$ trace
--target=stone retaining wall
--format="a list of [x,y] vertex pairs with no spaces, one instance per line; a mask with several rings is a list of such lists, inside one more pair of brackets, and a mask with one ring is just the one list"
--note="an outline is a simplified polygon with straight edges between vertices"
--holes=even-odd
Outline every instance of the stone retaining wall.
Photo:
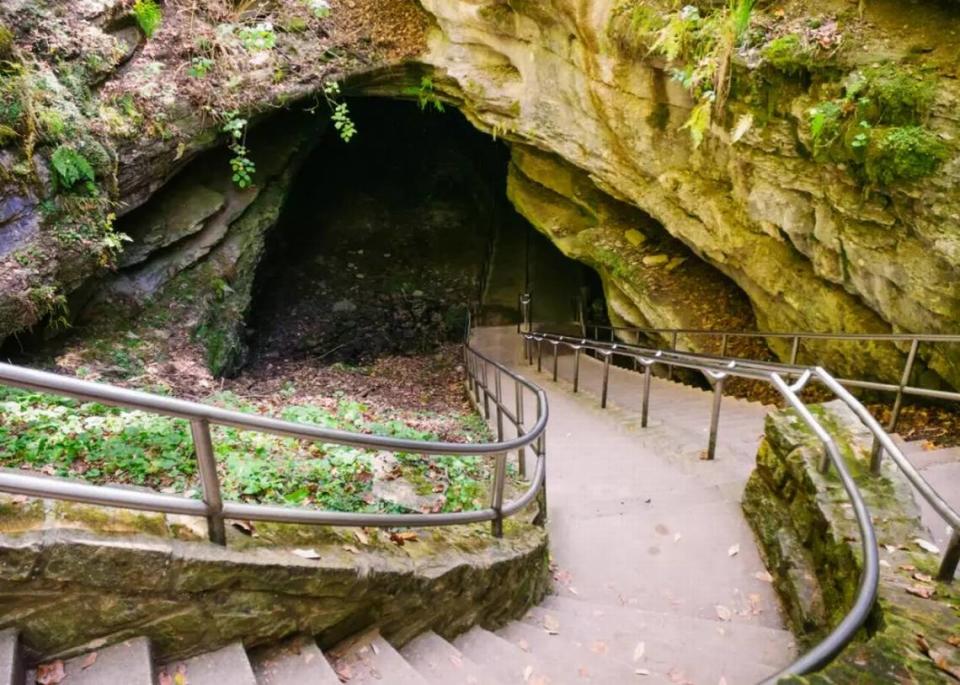
[[[835,402],[816,409],[816,415],[836,438],[871,512],[881,548],[881,576],[878,602],[862,634],[830,666],[810,678],[792,678],[782,682],[840,683],[915,683],[954,682],[947,673],[960,674],[960,604],[956,587],[933,582],[940,557],[925,551],[915,541],[931,539],[921,520],[911,487],[888,459],[881,477],[869,474],[869,435],[849,409]],[[817,469],[823,446],[793,411],[777,411],[767,417],[766,436],[757,458],[757,467],[747,485],[742,506],[754,530],[790,624],[803,646],[810,647],[828,634],[849,609],[856,594],[862,565],[861,540],[851,505],[835,473],[821,475]]]
[[417,531],[416,538],[397,545],[383,532],[256,523],[253,537],[231,527],[228,549],[220,548],[197,538],[203,523],[175,517],[6,497],[0,500],[0,628],[17,626],[30,653],[45,658],[68,656],[141,634],[151,638],[158,660],[177,659],[210,650],[238,639],[249,647],[301,631],[317,636],[326,647],[357,631],[377,624],[386,637],[399,646],[427,628],[449,637],[478,624],[493,627],[518,616],[543,597],[548,585],[547,537],[543,528],[509,520],[502,540],[493,539],[484,525]]

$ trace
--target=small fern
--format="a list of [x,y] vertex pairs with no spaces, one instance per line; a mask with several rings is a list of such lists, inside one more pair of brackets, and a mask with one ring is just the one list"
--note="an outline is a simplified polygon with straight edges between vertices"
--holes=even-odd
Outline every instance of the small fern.
[[61,145],[53,153],[51,157],[51,164],[56,172],[59,183],[66,189],[71,189],[79,182],[84,182],[88,190],[94,192],[96,188],[94,184],[96,177],[94,169],[88,160],[79,152],[71,147]]
[[155,0],[137,0],[134,5],[132,10],[138,24],[144,34],[148,38],[152,38],[162,22],[163,17],[161,8]]

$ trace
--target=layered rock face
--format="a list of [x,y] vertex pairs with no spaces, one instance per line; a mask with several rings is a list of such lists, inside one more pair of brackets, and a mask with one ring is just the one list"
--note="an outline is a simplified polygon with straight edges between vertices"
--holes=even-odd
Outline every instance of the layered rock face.
[[[697,147],[688,132],[701,95],[684,83],[682,59],[667,60],[657,48],[656,30],[681,16],[668,2],[619,0],[521,2],[517,0],[333,2],[329,18],[311,17],[306,3],[278,0],[249,14],[226,2],[207,3],[199,14],[168,2],[157,35],[145,40],[122,2],[53,3],[36,13],[22,0],[0,7],[0,56],[1,100],[23,105],[0,131],[0,338],[62,313],[67,297],[116,260],[123,271],[108,289],[140,301],[177,272],[219,251],[254,194],[229,187],[228,155],[201,173],[187,164],[205,149],[231,142],[222,129],[238,116],[257,123],[268,140],[285,124],[264,115],[279,105],[318,101],[326,119],[325,84],[340,80],[345,92],[419,98],[440,96],[456,104],[474,125],[513,145],[508,194],[521,213],[565,252],[601,273],[613,322],[643,326],[772,330],[953,333],[960,322],[960,167],[954,147],[960,131],[954,112],[958,101],[956,6],[928,1],[912,7],[908,22],[892,0],[872,0],[858,9],[841,0],[810,5],[799,0],[754,10],[750,39],[730,56],[732,78]],[[896,122],[887,110],[864,122],[882,142],[936,145],[932,155],[894,181],[862,159],[855,129],[837,137],[854,153],[845,158],[825,154],[811,123],[816,107],[843,120],[881,97],[857,84],[888,64],[909,122]],[[897,379],[906,347],[811,343],[803,352],[837,372]],[[214,269],[215,280],[245,291],[275,209],[256,213],[256,238]],[[90,162],[98,194],[65,190],[55,155],[65,146]],[[920,355],[939,377],[960,385],[960,351],[924,346]],[[267,161],[253,183],[274,208],[281,203],[290,176]],[[110,214],[126,214],[148,201],[150,206],[125,218],[121,228],[135,239],[120,256]],[[704,2],[702,32],[727,3]],[[688,348],[714,352],[717,342],[691,337],[681,342]],[[241,296],[229,314],[234,322],[244,317],[249,298]],[[789,53],[790,38],[813,43],[807,52]],[[930,86],[921,106],[906,96]],[[782,359],[790,347],[767,341]],[[890,158],[890,168],[918,160]],[[231,364],[215,351],[214,367]]]
[[[817,101],[799,72],[761,124],[759,120],[734,143],[735,112],[748,112],[735,83],[750,80],[746,64],[735,65],[733,90],[726,117],[715,117],[702,145],[695,149],[682,127],[695,104],[686,90],[670,76],[672,66],[648,54],[648,47],[627,48],[617,37],[617,17],[625,4],[653,6],[657,3],[616,3],[612,0],[525,2],[448,2],[423,0],[440,27],[431,33],[426,61],[447,77],[444,85],[478,126],[553,154],[578,167],[603,192],[648,214],[700,258],[727,276],[747,296],[760,330],[955,332],[960,314],[960,191],[957,186],[960,164],[951,150],[936,176],[867,192],[845,167],[813,160],[806,113]],[[846,3],[828,2],[806,10],[819,16],[840,16],[840,28],[849,28],[848,44],[830,59],[838,82],[862,65],[910,58],[910,51],[924,51],[940,76],[955,62],[956,37],[937,27],[957,16],[948,9],[925,3],[908,22],[891,23],[886,3],[868,3],[866,18],[861,21]],[[860,349],[866,359],[836,345],[826,360],[841,372],[869,368],[891,374],[900,360],[894,349]],[[940,78],[928,125],[949,143],[960,134],[953,112],[959,90],[954,78]],[[638,316],[614,300],[614,309],[634,324],[675,322],[673,317]],[[930,361],[942,375],[958,380],[956,363],[940,358]],[[637,291],[627,297],[634,308],[647,311],[647,295]]]

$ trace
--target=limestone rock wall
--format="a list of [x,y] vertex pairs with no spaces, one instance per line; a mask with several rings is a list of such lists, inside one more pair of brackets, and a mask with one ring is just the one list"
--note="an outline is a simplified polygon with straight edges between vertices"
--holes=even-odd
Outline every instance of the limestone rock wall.
[[[613,0],[522,2],[504,0],[422,1],[436,21],[425,60],[444,76],[443,86],[481,128],[558,156],[578,168],[611,197],[639,208],[740,288],[752,304],[758,329],[885,332],[892,330],[954,332],[960,319],[960,162],[953,152],[938,174],[913,185],[866,193],[842,166],[811,160],[805,132],[806,111],[814,102],[803,87],[791,88],[762,124],[754,125],[738,143],[731,140],[734,119],[715,122],[705,142],[695,150],[682,126],[694,105],[686,91],[670,77],[670,65],[649,55],[643,46],[631,53],[610,36],[610,23],[619,4]],[[950,36],[935,27],[957,17],[949,10],[928,2],[905,22],[886,19],[894,8],[883,2],[867,3],[867,17],[860,21],[847,3],[835,1],[807,9],[818,16],[839,16],[842,27],[851,29],[850,45],[835,56],[837,78],[865,63],[910,58],[910,46],[927,45],[950,61]],[[942,68],[930,125],[946,140],[960,139],[960,127],[953,113],[960,87]],[[866,361],[835,345],[832,360],[837,371],[870,368],[892,373],[901,356],[893,349],[866,350]],[[943,375],[959,381],[954,361],[937,358],[932,362]],[[641,325],[645,317],[634,314],[626,318]],[[740,106],[735,90],[731,113]]]

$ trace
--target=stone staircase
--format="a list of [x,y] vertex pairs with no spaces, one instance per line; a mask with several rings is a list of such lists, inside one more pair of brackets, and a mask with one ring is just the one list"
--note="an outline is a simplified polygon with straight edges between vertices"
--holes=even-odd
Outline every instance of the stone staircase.
[[[272,646],[247,650],[239,643],[183,661],[159,664],[152,657],[150,641],[141,637],[69,659],[26,669],[20,661],[16,631],[0,632],[0,684],[67,683],[73,685],[282,685],[333,685],[339,683],[398,685],[464,685],[633,682],[656,683],[716,683],[722,669],[727,683],[755,683],[789,661],[793,644],[779,630],[735,623],[721,629],[712,621],[561,598],[552,596],[524,617],[492,633],[478,626],[449,642],[432,631],[422,634],[399,650],[374,631],[357,636],[323,653],[309,636],[299,636]],[[687,670],[681,670],[673,657],[679,649],[696,658]],[[682,634],[684,643],[674,641]]]

